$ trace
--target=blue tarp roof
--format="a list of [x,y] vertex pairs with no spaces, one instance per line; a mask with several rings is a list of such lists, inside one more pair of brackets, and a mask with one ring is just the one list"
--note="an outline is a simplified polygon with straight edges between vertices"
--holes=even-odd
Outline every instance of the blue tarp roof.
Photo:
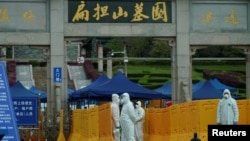
[[154,90],[157,92],[158,92],[162,93],[163,97],[163,98],[167,98],[167,99],[171,98],[172,89],[172,85],[171,82],[167,82],[160,87]]
[[218,99],[222,98],[223,94],[221,91],[221,90],[218,89],[213,86],[212,82],[208,80],[209,81],[206,81],[200,89],[193,93],[193,100],[206,99]]
[[[47,93],[44,91],[38,89],[34,86],[33,86],[29,89],[25,88],[20,81],[17,81],[15,84],[10,87],[10,91],[13,97],[35,97],[39,98],[39,94],[40,94],[40,98],[43,102],[47,101]],[[69,96],[70,96],[70,94],[75,90],[73,90],[69,88],[67,88],[67,92]]]
[[237,90],[237,88],[226,85],[220,82],[218,79],[215,78],[213,79],[208,80],[211,81],[212,85],[216,88],[222,91],[223,93],[224,89],[229,89],[231,93],[232,92],[236,92]]
[[200,81],[192,85],[192,91],[193,93],[200,89],[205,83],[205,81]]
[[[219,80],[215,79],[209,79],[211,80],[204,81],[200,81],[192,85],[193,99],[213,99],[222,98],[222,91],[223,93],[224,89],[228,89],[232,92],[236,92],[237,90],[238,89],[230,86],[228,86],[220,82]],[[170,82],[167,82],[162,86],[154,90],[160,92],[166,97],[167,97],[171,98],[172,92],[172,86]],[[232,97],[236,98],[235,96]]]
[[38,89],[34,86],[32,86],[29,90],[36,94],[38,97],[40,93],[40,98],[42,101],[46,101],[47,97],[47,93],[44,91]]
[[[167,82],[160,87],[154,90],[163,94],[163,98],[167,98],[167,99],[171,98],[172,92],[172,86],[171,82]],[[192,91],[194,92],[198,90],[203,86],[205,82],[204,81],[200,81],[192,85]]]
[[38,95],[35,93],[27,89],[22,85],[20,81],[17,81],[15,84],[10,87],[10,92],[12,97],[23,97],[21,98],[28,97],[26,98],[31,97],[37,97],[38,99]]
[[87,86],[78,90],[77,90],[72,93],[72,98],[77,98],[82,96],[82,98],[84,94],[85,94],[92,88],[99,86],[103,84],[109,80],[111,80],[104,74],[101,75],[93,82]]
[[162,98],[162,94],[158,92],[145,88],[129,80],[123,73],[119,72],[117,72],[112,79],[97,87],[93,88],[90,89],[89,97],[92,98],[94,97],[97,98],[111,99],[111,95],[114,93],[121,94],[125,92],[129,93],[131,98],[132,99],[136,98],[141,99],[160,99]]

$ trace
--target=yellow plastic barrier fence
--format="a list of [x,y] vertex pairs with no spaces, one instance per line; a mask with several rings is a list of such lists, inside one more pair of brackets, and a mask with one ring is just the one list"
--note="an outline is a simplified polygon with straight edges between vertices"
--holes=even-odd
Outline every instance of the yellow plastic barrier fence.
[[113,141],[112,128],[112,121],[111,108],[111,104],[109,103],[105,104],[103,104],[99,106],[99,141]]
[[170,137],[170,141],[178,141],[178,140],[180,133],[180,108],[179,104],[174,104],[176,105],[173,105],[169,107],[170,109],[170,117],[171,123],[170,127],[171,131]]
[[247,115],[247,124],[250,125],[250,111],[249,113],[250,109],[250,100],[248,98],[247,102],[247,106],[246,104],[247,108],[247,113],[246,111]]
[[[181,141],[190,140],[193,136],[194,132],[197,132],[199,137],[203,141],[207,141],[207,129],[208,125],[216,124],[217,104],[218,106],[219,99],[212,100],[202,100],[192,101],[184,103],[172,105],[166,108],[146,108],[145,111],[144,134],[144,141]],[[111,103],[107,103],[99,106],[88,109],[80,110],[74,110],[72,113],[72,128],[70,136],[68,139],[68,141],[113,141],[112,126]],[[239,124],[250,124],[250,104],[250,100],[237,100],[237,104],[239,109]]]
[[68,139],[68,141],[80,141],[81,139],[81,131],[80,133],[81,127],[81,123],[80,125],[81,117],[81,110],[77,109],[77,110],[72,111],[72,124],[71,133]]
[[180,140],[180,139],[184,141],[185,140],[190,140],[189,135],[188,137],[189,133],[190,129],[189,130],[190,124],[190,108],[188,106],[189,102],[185,103],[183,103],[179,105],[179,131],[180,133],[178,137],[178,140]]
[[247,111],[248,113],[247,108],[248,103],[247,100],[237,100],[237,103],[239,111],[239,120],[238,124],[247,124],[248,120],[247,122],[248,119],[247,118]]
[[88,130],[89,128],[88,133],[88,141],[99,141],[99,109],[98,107],[94,107],[89,109],[88,110]]
[[150,108],[148,113],[149,115],[148,114],[149,118],[149,141],[160,141],[161,131],[161,123],[162,125],[161,120],[162,122],[161,117],[161,113],[162,113],[160,108]]
[[171,129],[171,123],[170,114],[171,114],[170,112],[170,108],[163,108],[162,111],[162,125],[161,123],[162,129],[162,136],[161,140],[164,141],[168,141],[170,139]]
[[216,124],[216,115],[217,109],[218,99],[214,99],[216,100],[202,100],[192,101],[187,104],[190,110],[189,116],[188,120],[189,119],[190,127],[187,138],[191,139],[193,137],[193,133],[196,132],[197,132],[200,138],[205,141],[207,140],[207,129],[208,125],[212,124]]
[[149,141],[149,133],[150,135],[149,130],[149,115],[148,117],[149,109],[147,108],[143,109],[145,110],[145,119],[143,127],[144,129],[143,128],[144,132],[144,141]]

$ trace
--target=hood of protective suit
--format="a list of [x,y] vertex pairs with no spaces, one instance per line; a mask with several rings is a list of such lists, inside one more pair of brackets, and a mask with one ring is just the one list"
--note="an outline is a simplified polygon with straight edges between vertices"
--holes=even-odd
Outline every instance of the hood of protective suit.
[[142,107],[141,106],[141,101],[137,101],[136,104],[136,108]]
[[141,101],[137,101],[136,103],[137,103],[140,108],[141,106]]
[[225,89],[223,92],[223,97],[226,98],[231,98],[231,94],[229,89]]
[[124,104],[128,103],[130,101],[130,97],[128,93],[123,93],[122,96],[121,102]]
[[115,93],[113,94],[112,95],[112,102],[119,103],[119,95]]

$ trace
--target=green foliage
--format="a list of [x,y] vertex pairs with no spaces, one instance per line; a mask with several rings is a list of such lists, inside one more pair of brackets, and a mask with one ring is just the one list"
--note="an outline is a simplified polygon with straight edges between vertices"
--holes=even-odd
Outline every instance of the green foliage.
[[119,38],[114,38],[110,40],[103,46],[106,48],[108,48],[114,51],[123,51],[124,45],[121,39]]
[[159,41],[155,40],[157,41],[153,41],[153,46],[150,53],[148,54],[152,57],[163,57],[161,58],[166,57],[170,57],[171,55],[171,49],[168,44],[167,42],[163,41]]

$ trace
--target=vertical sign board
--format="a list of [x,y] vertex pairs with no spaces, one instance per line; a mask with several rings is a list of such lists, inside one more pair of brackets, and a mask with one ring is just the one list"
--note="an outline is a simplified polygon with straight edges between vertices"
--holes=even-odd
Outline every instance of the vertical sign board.
[[54,67],[53,70],[53,77],[54,83],[61,83],[62,81],[62,68],[60,67]]
[[36,126],[38,122],[38,98],[36,97],[14,97],[12,98],[15,114],[16,114],[17,124],[17,125],[21,126],[20,125],[24,126],[27,125],[32,126]]
[[2,140],[0,141],[20,141],[20,137],[18,131],[16,120],[13,107],[12,102],[11,94],[10,93],[8,80],[6,74],[6,68],[4,63],[2,62],[0,62],[0,104],[0,133],[5,134]]

